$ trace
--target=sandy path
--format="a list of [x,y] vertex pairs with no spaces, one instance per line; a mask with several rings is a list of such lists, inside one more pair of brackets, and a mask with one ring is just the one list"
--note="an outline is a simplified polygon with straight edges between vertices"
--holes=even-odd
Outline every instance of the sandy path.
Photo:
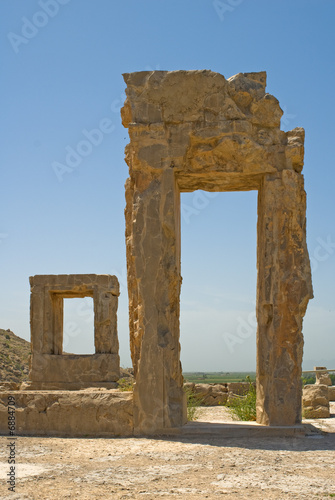
[[[299,499],[330,498],[335,495],[335,406],[333,402],[333,418],[315,422],[328,433],[296,438],[265,438],[261,441],[257,438],[230,439],[214,437],[148,439],[140,438],[92,439],[31,438],[19,437],[16,444],[17,472],[16,493],[8,492],[4,478],[8,470],[6,445],[7,437],[0,437],[0,499],[64,499],[68,498],[91,499],[134,499],[153,500],[158,498],[207,499],[225,498],[230,499]],[[201,408],[199,420],[217,422],[227,421],[231,418],[224,407]]]

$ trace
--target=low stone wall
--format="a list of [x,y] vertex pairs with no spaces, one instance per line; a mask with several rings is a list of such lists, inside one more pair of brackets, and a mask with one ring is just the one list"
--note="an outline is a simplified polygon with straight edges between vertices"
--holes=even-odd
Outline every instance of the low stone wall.
[[247,393],[249,389],[249,382],[240,382],[242,383],[206,384],[185,383],[183,387],[190,390],[199,398],[201,406],[210,406],[225,405],[229,399],[237,395],[243,395]]
[[[184,383],[184,388],[191,390],[200,399],[200,406],[214,406],[228,404],[229,400],[239,395],[245,395],[249,389],[249,382],[239,382],[241,383],[207,384]],[[302,407],[305,418],[327,418],[330,416],[329,405],[329,401],[335,401],[335,386],[330,386],[319,384],[304,385],[303,394]]]
[[8,421],[8,401],[14,402],[15,406],[15,435],[34,435],[83,437],[90,436],[98,437],[107,436],[127,436],[133,434],[133,394],[129,392],[122,392],[114,390],[101,390],[88,389],[80,391],[8,391],[0,393],[0,434],[9,436]]
[[227,384],[203,384],[185,383],[184,388],[192,391],[195,396],[199,398],[200,404],[203,406],[211,406],[224,405],[228,398],[228,391]]

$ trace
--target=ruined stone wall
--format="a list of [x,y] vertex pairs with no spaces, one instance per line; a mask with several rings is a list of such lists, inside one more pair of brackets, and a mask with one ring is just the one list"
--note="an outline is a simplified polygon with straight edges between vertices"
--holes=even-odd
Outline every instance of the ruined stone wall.
[[245,382],[217,383],[212,383],[208,384],[204,383],[194,383],[188,382],[184,384],[184,389],[194,394],[198,400],[201,406],[216,406],[225,405],[229,399],[235,397],[236,395],[241,396],[247,394],[250,388],[249,382]]
[[312,290],[309,259],[306,245],[305,196],[302,174],[304,147],[304,131],[300,128],[287,132],[279,130],[282,111],[276,98],[266,92],[266,72],[240,74],[227,79],[218,73],[206,71],[159,71],[124,74],[127,98],[122,111],[122,119],[129,132],[130,142],[126,148],[126,158],[129,168],[129,178],[126,184],[126,232],[131,350],[136,379],[134,394],[134,414],[135,430],[148,432],[180,425],[185,421],[185,410],[182,387],[183,382],[179,357],[179,300],[181,283],[180,254],[180,193],[200,189],[211,191],[231,191],[258,190],[258,265],[257,313],[258,321],[257,348],[257,421],[261,423],[291,425],[301,420],[301,363],[303,346],[302,321]]

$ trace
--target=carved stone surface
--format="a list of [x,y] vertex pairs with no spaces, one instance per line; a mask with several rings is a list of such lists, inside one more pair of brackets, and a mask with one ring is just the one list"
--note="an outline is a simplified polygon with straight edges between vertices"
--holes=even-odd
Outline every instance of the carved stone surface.
[[[94,386],[113,387],[119,378],[119,348],[117,332],[117,310],[119,290],[119,284],[116,276],[87,274],[89,275],[38,275],[30,277],[31,293],[31,340],[32,354],[29,378],[31,382],[26,388],[33,389],[77,389]],[[95,355],[83,355],[63,354],[63,299],[76,297],[92,297],[94,304],[94,331]]]
[[185,406],[179,344],[179,302],[181,282],[180,259],[180,192],[202,189],[209,191],[230,191],[259,190],[257,260],[258,272],[257,305],[258,330],[257,337],[257,422],[269,425],[292,425],[301,421],[301,364],[303,347],[302,322],[309,299],[313,296],[309,260],[306,243],[306,199],[302,174],[304,147],[304,130],[300,127],[288,132],[279,130],[282,111],[276,98],[265,92],[266,73],[241,73],[228,79],[217,73],[206,71],[159,71],[124,74],[127,98],[121,112],[124,126],[129,130],[130,142],[126,148],[126,158],[129,168],[129,178],[126,183],[126,233],[131,350],[136,379],[134,394],[134,416],[135,432],[156,432],[160,429],[179,426],[185,422]]

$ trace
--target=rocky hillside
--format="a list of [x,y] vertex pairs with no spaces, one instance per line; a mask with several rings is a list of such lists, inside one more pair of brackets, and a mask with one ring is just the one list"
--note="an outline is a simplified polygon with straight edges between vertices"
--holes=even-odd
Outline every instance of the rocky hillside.
[[14,382],[19,383],[28,380],[29,364],[30,344],[31,343],[15,335],[12,331],[0,329],[0,382]]
[[[20,383],[28,380],[29,366],[30,344],[31,343],[15,335],[12,331],[0,329],[0,382],[11,382]],[[133,379],[133,372],[132,368],[120,368],[120,379],[126,379],[129,381]]]

